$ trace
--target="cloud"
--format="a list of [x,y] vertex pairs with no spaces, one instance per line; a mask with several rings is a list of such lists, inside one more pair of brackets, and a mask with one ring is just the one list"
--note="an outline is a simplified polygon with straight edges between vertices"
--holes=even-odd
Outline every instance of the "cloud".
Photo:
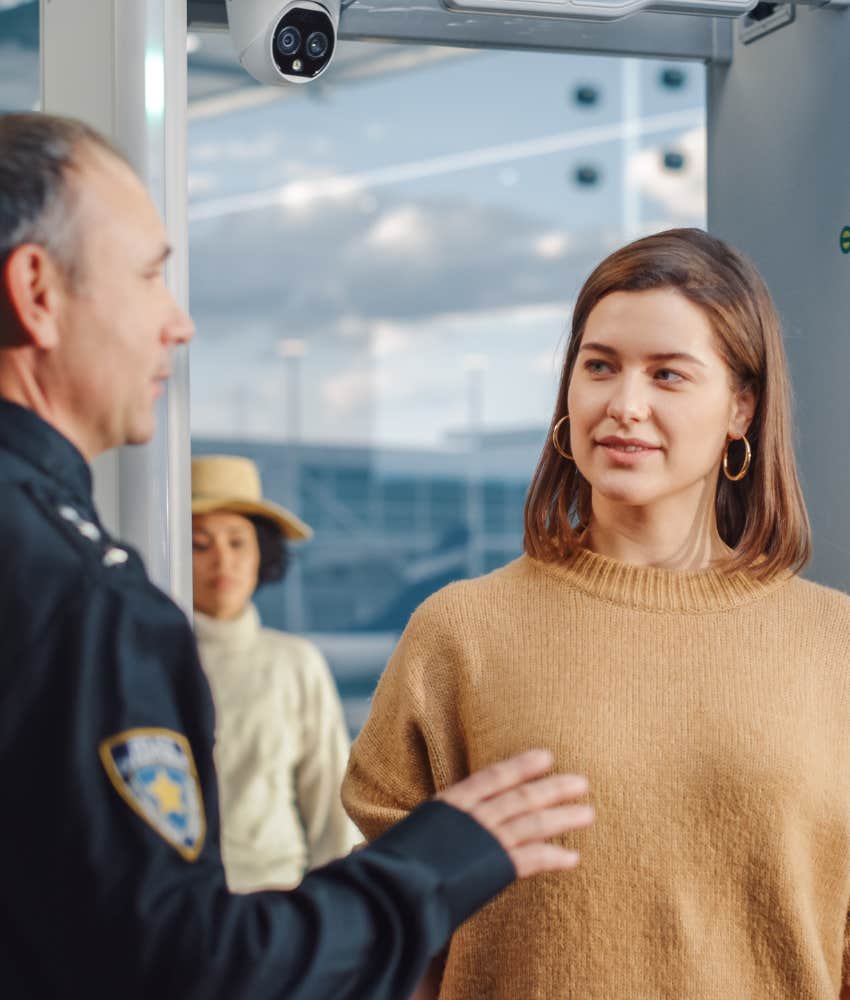
[[374,357],[381,359],[406,351],[410,348],[415,338],[415,332],[409,326],[384,320],[379,320],[372,326],[372,349]]
[[[700,221],[705,218],[706,166],[706,134],[704,126],[691,130],[664,144],[645,149],[633,157],[628,166],[628,178],[645,195],[651,197],[664,209],[678,218]],[[668,150],[683,154],[685,163],[680,171],[672,171],[663,166],[663,153]]]
[[336,335],[344,339],[353,340],[364,340],[368,338],[371,329],[371,325],[364,317],[351,313],[345,313],[339,317],[335,327],[335,331]]
[[562,362],[562,351],[559,347],[537,353],[530,359],[528,367],[531,372],[538,375],[559,376],[560,374]]
[[217,174],[213,172],[190,171],[188,178],[188,193],[190,198],[194,196],[210,194],[218,190],[219,178]]
[[579,283],[608,248],[595,233],[576,241],[513,205],[476,204],[460,197],[398,199],[392,192],[374,193],[376,213],[367,217],[357,199],[323,200],[302,211],[291,205],[273,210],[194,222],[190,227],[191,305],[211,337],[257,319],[276,322],[285,328],[287,336],[357,337],[369,333],[363,326],[376,321],[410,323],[437,313],[477,313],[508,308],[535,308],[541,304],[573,297]]
[[193,143],[191,147],[191,159],[200,162],[213,164],[219,167],[228,162],[241,164],[250,161],[265,161],[281,154],[284,142],[276,132],[270,132],[252,139],[209,139],[203,142]]
[[375,386],[375,376],[370,370],[349,372],[334,375],[324,380],[320,390],[323,401],[335,410],[341,417],[368,406],[374,396]]
[[534,239],[532,244],[534,253],[540,258],[548,260],[563,257],[570,247],[570,241],[566,232],[552,231],[541,234]]
[[[626,121],[615,121],[600,125],[444,154],[398,163],[381,165],[371,169],[337,173],[322,177],[320,168],[318,177],[310,186],[310,198],[335,197],[340,191],[350,192],[381,189],[491,166],[515,169],[518,162],[616,142],[625,138],[667,133],[678,128],[688,127],[702,116],[696,108],[687,108],[679,111]],[[257,211],[286,202],[286,192],[280,187],[271,186],[263,190],[256,186],[247,202],[222,200],[194,206],[195,217],[211,218]],[[511,185],[514,174],[501,175]]]
[[366,233],[365,240],[366,245],[370,250],[393,254],[402,254],[416,256],[435,253],[435,248],[430,220],[421,207],[415,204],[405,204],[393,208],[379,217]]

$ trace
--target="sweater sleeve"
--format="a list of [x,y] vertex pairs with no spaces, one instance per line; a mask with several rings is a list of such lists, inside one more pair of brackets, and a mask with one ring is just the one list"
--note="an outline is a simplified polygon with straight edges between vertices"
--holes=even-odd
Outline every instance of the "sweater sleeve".
[[368,720],[354,744],[342,789],[344,807],[367,839],[371,841],[427,799],[468,774],[460,715],[462,650],[456,631],[452,630],[442,610],[445,602],[436,594],[414,613],[379,683]]
[[349,740],[337,691],[328,666],[319,649],[311,643],[304,642],[302,650],[302,665],[304,672],[304,735],[295,777],[299,810],[304,828],[309,852],[308,868],[314,868],[348,853],[360,840],[357,831],[342,806],[340,790],[349,754]]

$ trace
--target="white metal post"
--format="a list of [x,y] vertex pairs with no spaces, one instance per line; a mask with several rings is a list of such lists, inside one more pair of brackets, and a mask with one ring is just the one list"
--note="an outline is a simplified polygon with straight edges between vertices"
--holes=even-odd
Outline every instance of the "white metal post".
[[[173,249],[166,274],[169,285],[182,306],[188,303],[188,258],[186,122],[186,0],[40,0],[42,105],[44,111],[81,118],[112,139],[128,158],[147,185],[165,221]],[[141,551],[154,582],[171,593],[188,612],[191,608],[189,374],[186,347],[175,351],[172,380],[159,405],[157,435],[149,445],[110,452],[95,463],[95,488],[99,506],[110,529]]]
[[623,136],[621,146],[622,165],[621,163],[622,204],[621,225],[623,242],[627,244],[638,237],[640,228],[640,191],[635,178],[631,176],[631,168],[634,158],[639,150],[639,135],[641,103],[640,89],[641,85],[640,65],[636,59],[627,58],[622,61],[621,70],[621,82],[622,120]]

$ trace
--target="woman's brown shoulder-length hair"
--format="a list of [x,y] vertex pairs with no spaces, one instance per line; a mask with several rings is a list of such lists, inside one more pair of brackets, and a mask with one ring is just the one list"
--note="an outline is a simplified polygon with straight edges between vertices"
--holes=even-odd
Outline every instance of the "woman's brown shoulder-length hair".
[[547,437],[526,501],[524,547],[529,556],[546,561],[564,560],[574,552],[591,513],[590,486],[573,463],[560,456],[552,444],[552,431],[557,420],[566,415],[569,385],[588,316],[602,298],[614,292],[673,288],[705,312],[717,337],[717,344],[738,388],[752,388],[756,398],[756,411],[747,435],[753,456],[748,475],[737,483],[727,480],[719,467],[715,503],[719,534],[735,552],[725,568],[730,571],[747,570],[759,578],[769,578],[785,570],[796,572],[808,561],[811,547],[809,522],[794,459],[790,384],[780,322],[766,285],[754,266],[725,243],[698,229],[673,229],[635,241],[607,257],[590,275],[577,298],[555,409]]

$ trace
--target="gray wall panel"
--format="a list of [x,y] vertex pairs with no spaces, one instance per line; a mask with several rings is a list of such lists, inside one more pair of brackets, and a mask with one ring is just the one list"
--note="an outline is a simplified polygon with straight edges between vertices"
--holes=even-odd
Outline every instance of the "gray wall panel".
[[842,254],[838,240],[843,225],[850,225],[850,127],[844,72],[850,59],[850,12],[798,9],[796,21],[744,47],[736,38],[732,65],[708,67],[708,217],[710,230],[748,254],[762,271],[777,302],[784,324],[797,406],[797,452],[814,531],[815,556],[807,575],[824,583],[850,591],[850,334],[850,254]]

